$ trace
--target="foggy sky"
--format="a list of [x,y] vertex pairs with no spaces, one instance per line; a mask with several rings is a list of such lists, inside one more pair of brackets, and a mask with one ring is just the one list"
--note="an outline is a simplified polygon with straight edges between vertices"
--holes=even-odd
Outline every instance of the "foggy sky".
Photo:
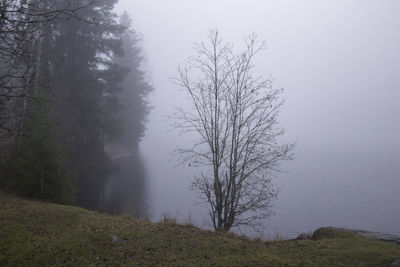
[[[149,98],[154,109],[150,115],[146,136],[141,145],[144,156],[151,166],[150,175],[166,178],[152,187],[158,198],[158,209],[164,209],[163,205],[183,206],[178,199],[163,193],[165,188],[172,188],[189,199],[193,193],[186,190],[190,180],[189,171],[184,168],[174,168],[169,156],[173,149],[189,141],[168,130],[168,122],[164,116],[171,114],[174,107],[184,105],[185,99],[178,87],[170,81],[177,72],[178,65],[183,63],[187,57],[193,55],[193,43],[206,40],[206,34],[211,27],[216,27],[224,40],[234,43],[239,50],[244,36],[252,32],[267,41],[267,50],[258,55],[256,70],[258,74],[269,75],[274,79],[274,86],[285,88],[284,96],[286,103],[281,114],[281,125],[288,131],[285,140],[297,141],[296,159],[286,165],[293,175],[286,174],[281,177],[296,181],[296,185],[307,184],[316,179],[304,164],[311,166],[318,165],[318,157],[348,170],[360,169],[377,165],[376,171],[388,168],[387,159],[400,162],[400,118],[400,15],[400,1],[395,0],[325,1],[203,0],[121,0],[117,12],[127,11],[133,19],[133,26],[142,36],[142,43],[146,56],[146,67],[156,91]],[[400,183],[393,183],[394,179],[400,179],[396,164],[390,164],[392,170],[388,172],[390,183],[382,186],[400,190]],[[359,155],[377,155],[383,162],[376,162],[376,157],[370,162]],[[353,162],[349,166],[343,167],[344,158]],[[303,176],[292,177],[303,169]],[[371,176],[372,181],[378,176]]]
[[[153,117],[163,113],[168,114],[170,107],[179,105],[178,89],[169,79],[175,75],[179,63],[183,63],[187,57],[193,54],[193,42],[204,41],[209,27],[217,27],[225,40],[234,42],[239,48],[244,35],[254,32],[267,41],[268,49],[257,58],[257,69],[259,73],[271,74],[275,81],[275,86],[285,88],[286,104],[281,123],[288,129],[289,134],[299,138],[300,143],[307,141],[319,145],[330,143],[334,147],[341,143],[354,142],[361,147],[368,143],[374,147],[383,145],[398,146],[399,142],[394,142],[400,134],[400,124],[396,121],[400,108],[397,102],[400,95],[400,55],[399,51],[400,45],[400,1],[294,1],[176,1],[156,1],[122,0],[120,6],[132,15],[134,26],[143,36],[143,44],[148,60],[148,66],[152,80],[158,90],[152,95],[152,102],[156,109],[153,113]],[[160,123],[150,120],[149,129]],[[172,95],[169,102],[165,100]]]

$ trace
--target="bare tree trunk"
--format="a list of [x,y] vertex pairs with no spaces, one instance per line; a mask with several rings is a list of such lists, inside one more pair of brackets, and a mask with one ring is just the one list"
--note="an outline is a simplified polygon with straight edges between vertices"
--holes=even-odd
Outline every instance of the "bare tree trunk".
[[[28,79],[27,84],[31,84],[30,78],[34,76],[33,83],[33,89],[32,93],[29,86],[24,87],[24,91],[23,98],[24,96],[23,104],[23,108],[22,112],[21,121],[20,132],[18,142],[18,152],[21,148],[21,140],[20,136],[22,136],[24,128],[28,106],[29,106],[29,98],[37,96],[37,91],[39,87],[40,78],[41,62],[42,55],[43,35],[43,22],[39,22],[38,37],[32,40],[32,46],[37,52],[32,51],[28,52],[31,56],[34,56],[34,60],[28,60],[31,62],[35,62],[35,67],[30,69],[30,75],[26,78]],[[40,3],[39,6],[40,8]],[[31,63],[26,63],[29,64]]]
[[[222,231],[229,231],[232,227],[240,225],[250,225],[269,216],[272,201],[276,196],[276,190],[272,187],[270,175],[272,171],[279,170],[279,161],[291,159],[294,146],[290,144],[278,144],[277,139],[285,132],[279,126],[277,120],[279,109],[283,103],[279,98],[280,90],[272,89],[270,80],[252,77],[252,61],[255,55],[264,48],[264,43],[258,43],[256,36],[251,34],[246,40],[245,50],[238,54],[233,53],[232,44],[223,44],[217,31],[211,31],[209,35],[209,46],[203,43],[195,45],[197,56],[190,59],[188,65],[184,69],[180,69],[176,82],[185,89],[191,98],[194,110],[189,111],[178,109],[177,113],[172,116],[176,122],[175,126],[185,132],[195,132],[199,137],[199,141],[192,148],[176,150],[182,162],[189,162],[194,166],[199,166],[205,169],[199,176],[194,179],[192,188],[201,192],[204,198],[210,205],[209,213],[215,230]],[[191,78],[191,70],[197,71],[195,78]],[[204,76],[198,78],[199,73]]]

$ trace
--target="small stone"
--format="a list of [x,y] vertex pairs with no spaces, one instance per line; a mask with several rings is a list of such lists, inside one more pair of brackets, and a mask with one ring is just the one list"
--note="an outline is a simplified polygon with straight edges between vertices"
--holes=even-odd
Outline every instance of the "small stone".
[[116,242],[127,242],[128,240],[124,238],[122,238],[122,239],[114,235],[110,235],[110,238],[113,243]]
[[307,240],[311,239],[311,234],[309,233],[302,233],[294,240]]
[[118,242],[120,240],[117,236],[113,235],[110,235],[110,237],[113,243],[114,242]]

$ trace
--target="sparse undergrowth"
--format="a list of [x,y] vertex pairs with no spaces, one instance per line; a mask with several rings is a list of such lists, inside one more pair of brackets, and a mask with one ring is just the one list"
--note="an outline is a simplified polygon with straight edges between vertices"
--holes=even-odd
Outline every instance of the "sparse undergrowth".
[[0,193],[0,266],[58,266],[62,265],[101,266],[203,266],[334,266],[387,266],[400,257],[400,246],[392,243],[369,239],[353,234],[338,232],[329,232],[326,237],[323,233],[313,240],[293,240],[266,242],[253,240],[231,234],[218,233],[201,230],[189,225],[184,226],[169,222],[154,223],[138,220],[128,215],[114,216],[85,210],[81,208],[18,199]]

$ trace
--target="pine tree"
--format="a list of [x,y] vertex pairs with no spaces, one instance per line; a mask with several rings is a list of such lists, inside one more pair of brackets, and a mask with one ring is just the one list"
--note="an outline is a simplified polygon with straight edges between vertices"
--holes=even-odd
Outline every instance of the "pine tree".
[[104,149],[104,142],[108,139],[117,139],[121,132],[121,127],[113,115],[120,107],[116,94],[120,90],[119,83],[126,71],[111,61],[113,54],[122,54],[120,35],[123,29],[117,22],[116,17],[112,11],[116,1],[104,0],[98,0],[88,8],[81,10],[78,15],[85,20],[91,20],[95,23],[87,23],[76,20],[58,22],[53,29],[53,35],[52,54],[50,58],[52,69],[50,76],[50,86],[54,98],[57,102],[53,106],[57,124],[57,132],[67,154],[72,173],[77,179],[77,203],[88,208],[97,208],[102,195],[107,179],[116,168],[107,155]]
[[[98,208],[107,180],[117,168],[107,154],[104,147],[106,142],[118,142],[130,147],[132,151],[137,152],[138,143],[143,135],[145,121],[149,108],[145,98],[152,87],[146,82],[144,73],[141,69],[142,58],[137,36],[130,28],[127,15],[121,26],[113,9],[118,0],[86,0],[67,2],[60,0],[31,0],[32,7],[44,14],[53,14],[51,10],[66,10],[66,4],[69,9],[74,10],[73,17],[80,18],[64,20],[51,19],[42,23],[29,24],[35,35],[25,43],[31,51],[25,59],[30,67],[27,73],[25,81],[33,89],[16,104],[23,115],[20,130],[21,137],[17,139],[7,171],[6,184],[14,190],[25,196],[67,203],[71,203],[76,198],[77,204],[90,208]],[[123,57],[124,50],[127,57]]]
[[144,135],[147,116],[150,111],[150,107],[147,101],[147,96],[154,88],[148,81],[145,73],[143,69],[143,63],[144,59],[142,50],[140,46],[140,39],[137,33],[132,29],[131,20],[128,14],[124,13],[120,20],[125,29],[125,30],[122,36],[123,45],[122,47],[124,52],[123,57],[116,55],[114,57],[114,62],[119,65],[123,66],[129,70],[121,85],[122,89],[118,94],[118,98],[121,104],[121,108],[117,115],[118,120],[123,124],[122,135],[120,139],[120,143],[130,148],[133,153],[137,151],[139,142],[140,142]]
[[42,99],[36,99],[31,102],[25,121],[24,133],[19,143],[15,145],[13,153],[7,171],[7,182],[11,190],[21,195],[32,198],[70,204],[75,202],[75,190],[74,183],[67,167],[65,155],[58,144],[54,129],[54,125],[48,113],[48,108],[46,102]]
[[[24,196],[62,203],[75,203],[75,185],[67,167],[66,155],[59,143],[55,129],[54,117],[50,113],[50,97],[48,85],[50,66],[49,56],[46,52],[50,45],[51,23],[47,22],[40,22],[30,25],[33,28],[28,31],[35,33],[33,38],[26,40],[30,45],[26,53],[30,55],[25,59],[30,71],[24,75],[24,86],[30,89],[25,91],[22,101],[16,102],[17,108],[22,110],[21,122],[18,131],[20,136],[14,139],[13,153],[9,161],[4,180],[13,191]],[[31,2],[29,7],[40,9],[44,12],[48,11],[51,4],[49,0]]]
[[120,17],[120,22],[124,29],[122,37],[122,47],[124,52],[123,56],[115,54],[113,58],[114,64],[118,65],[128,70],[126,75],[121,84],[121,89],[116,96],[121,108],[114,116],[122,124],[122,135],[109,146],[109,150],[118,156],[112,160],[119,166],[118,171],[112,177],[109,184],[109,196],[107,209],[114,213],[128,211],[138,216],[145,216],[146,212],[146,201],[145,197],[146,193],[145,172],[144,166],[139,154],[139,143],[144,135],[147,116],[150,110],[147,100],[147,96],[153,89],[152,85],[147,81],[146,75],[143,69],[143,53],[140,46],[140,39],[138,35],[131,27],[131,20],[126,13]]

